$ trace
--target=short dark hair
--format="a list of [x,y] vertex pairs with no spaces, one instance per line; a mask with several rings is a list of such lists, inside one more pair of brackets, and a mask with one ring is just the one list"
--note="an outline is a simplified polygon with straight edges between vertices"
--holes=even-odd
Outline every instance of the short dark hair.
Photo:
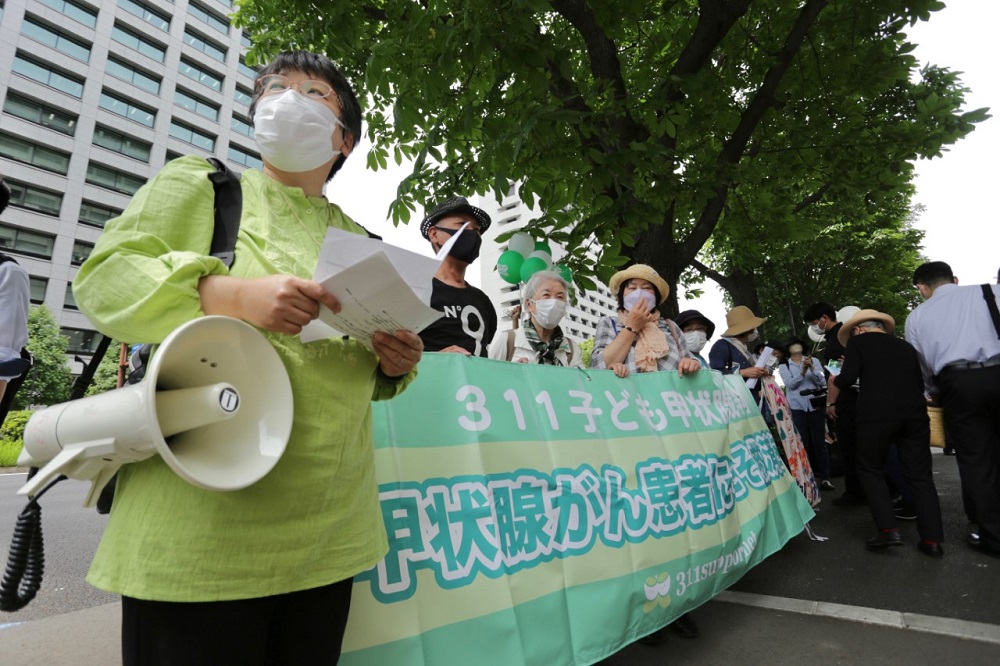
[[832,320],[836,320],[836,312],[834,306],[827,302],[818,302],[807,307],[803,315],[804,321],[809,322],[816,320],[825,315]]
[[7,184],[0,178],[0,213],[3,213],[8,206],[11,196],[11,192]]
[[950,283],[954,281],[954,276],[951,268],[947,263],[939,261],[927,262],[918,267],[914,272],[912,281],[914,286],[921,284],[932,288],[945,283]]
[[[352,140],[352,147],[356,148],[361,135],[362,109],[351,85],[333,62],[323,55],[302,50],[280,52],[274,60],[258,70],[258,81],[264,76],[292,71],[299,71],[309,75],[321,78],[331,85],[341,106],[341,120]],[[249,111],[252,120],[260,95],[260,87],[256,83]],[[328,182],[345,162],[347,156],[335,161],[327,177]]]

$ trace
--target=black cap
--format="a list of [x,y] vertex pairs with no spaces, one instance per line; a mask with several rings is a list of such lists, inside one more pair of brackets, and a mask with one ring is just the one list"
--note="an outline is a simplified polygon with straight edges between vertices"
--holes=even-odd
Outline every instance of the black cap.
[[454,197],[446,200],[435,207],[424,219],[421,223],[420,230],[423,237],[428,239],[428,231],[440,218],[458,214],[466,214],[475,218],[479,225],[480,233],[484,233],[491,225],[491,218],[486,212],[479,208],[473,206],[463,197]]
[[678,314],[674,319],[674,323],[683,330],[685,324],[697,319],[702,321],[705,325],[707,330],[706,333],[708,339],[712,338],[716,327],[710,320],[697,310],[687,310]]

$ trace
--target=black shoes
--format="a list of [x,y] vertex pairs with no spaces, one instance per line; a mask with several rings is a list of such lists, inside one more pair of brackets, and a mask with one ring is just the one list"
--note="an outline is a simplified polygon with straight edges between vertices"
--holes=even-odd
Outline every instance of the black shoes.
[[834,490],[837,488],[827,479],[821,479],[818,485],[821,490]]
[[901,546],[904,544],[900,530],[896,529],[886,531],[882,531],[876,536],[865,541],[865,547],[870,550],[878,552],[892,546]]
[[916,512],[914,509],[902,506],[894,510],[895,517],[899,520],[916,520],[917,516]]
[[916,544],[919,551],[928,556],[936,559],[940,559],[944,557],[944,551],[940,543],[934,542],[927,542],[921,541]]
[[689,639],[698,637],[699,633],[699,628],[689,614],[684,614],[679,617],[672,623],[668,626],[677,634],[682,638]]
[[956,454],[955,449],[951,447],[944,447],[942,453],[946,456],[955,456]]
[[977,524],[973,523],[969,523],[968,528],[968,532],[966,537],[966,541],[969,546],[974,548],[979,546],[981,542],[980,541],[979,528]]

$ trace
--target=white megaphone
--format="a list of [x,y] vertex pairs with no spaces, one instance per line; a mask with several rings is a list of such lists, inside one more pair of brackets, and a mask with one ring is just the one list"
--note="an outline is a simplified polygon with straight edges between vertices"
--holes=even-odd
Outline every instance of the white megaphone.
[[242,321],[222,316],[207,316],[192,321],[174,330],[155,351],[140,384],[52,406],[33,414],[24,430],[24,448],[17,465],[43,468],[18,491],[21,495],[33,495],[58,474],[93,483],[83,506],[93,506],[103,488],[123,464],[140,461],[159,454],[173,471],[192,484],[211,490],[235,490],[247,487],[264,477],[273,468],[285,449],[292,426],[293,402],[290,382],[278,353],[258,331]]

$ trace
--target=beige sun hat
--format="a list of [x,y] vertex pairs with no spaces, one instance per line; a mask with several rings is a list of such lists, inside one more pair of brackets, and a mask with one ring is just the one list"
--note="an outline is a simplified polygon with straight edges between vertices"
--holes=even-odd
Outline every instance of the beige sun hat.
[[750,331],[764,323],[768,319],[756,316],[747,306],[737,306],[726,313],[727,329],[723,334],[723,337],[734,337]]
[[659,275],[652,267],[644,264],[635,264],[625,269],[614,274],[609,282],[609,288],[613,295],[617,298],[621,285],[628,280],[636,278],[645,280],[654,285],[659,293],[660,298],[659,303],[662,304],[666,299],[670,292],[670,287]]
[[883,322],[888,333],[892,333],[895,328],[895,322],[893,317],[889,315],[873,309],[861,309],[856,313],[842,325],[838,332],[838,339],[843,346],[846,347],[851,336],[851,330],[862,322],[874,320]]

